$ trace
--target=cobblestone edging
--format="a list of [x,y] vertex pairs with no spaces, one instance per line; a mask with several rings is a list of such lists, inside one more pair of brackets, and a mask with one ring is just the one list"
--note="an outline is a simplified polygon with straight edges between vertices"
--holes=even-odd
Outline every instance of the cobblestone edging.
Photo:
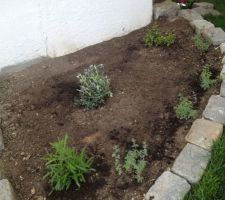
[[[220,95],[212,95],[209,100],[207,105],[202,115],[203,118],[195,120],[185,139],[186,139],[187,144],[176,159],[171,169],[165,172],[156,180],[154,184],[147,193],[144,200],[183,200],[185,196],[190,190],[191,186],[199,182],[208,164],[211,153],[210,153],[213,142],[221,137],[223,133],[223,127],[225,124],[225,33],[221,28],[217,28],[211,23],[203,19],[202,15],[209,13],[216,15],[220,15],[218,11],[214,10],[214,5],[209,3],[196,3],[193,9],[181,10],[178,11],[178,16],[182,17],[188,20],[197,33],[201,34],[211,42],[215,46],[220,46],[221,55],[223,55],[221,77],[223,81],[221,85]],[[176,13],[178,9],[176,3],[166,0],[168,1],[159,4],[155,4],[154,13],[155,20],[161,16],[174,17],[174,13]],[[169,4],[169,12],[166,11],[166,8]],[[171,16],[170,14],[173,7],[174,12]]]
[[[156,180],[154,185],[149,190],[145,196],[145,200],[182,200],[191,188],[191,185],[196,184],[201,178],[206,168],[210,158],[210,152],[213,142],[221,137],[223,130],[223,125],[225,125],[225,33],[221,28],[217,28],[211,23],[203,19],[201,15],[208,14],[219,15],[219,12],[215,10],[213,4],[207,3],[196,3],[194,9],[190,10],[180,10],[176,3],[168,0],[159,4],[155,4],[154,9],[154,18],[157,19],[162,16],[172,17],[179,16],[188,20],[197,33],[201,34],[209,40],[212,44],[216,46],[220,45],[220,50],[224,57],[222,61],[223,67],[221,73],[221,77],[223,80],[220,91],[220,95],[212,95],[209,100],[207,105],[202,115],[204,118],[195,120],[189,132],[186,137],[187,144],[176,159],[170,171],[166,171]],[[16,200],[16,196],[10,183],[4,176],[4,172],[1,166],[1,161],[0,164],[0,200]],[[2,134],[2,130],[0,128],[0,151],[4,149],[4,146]]]

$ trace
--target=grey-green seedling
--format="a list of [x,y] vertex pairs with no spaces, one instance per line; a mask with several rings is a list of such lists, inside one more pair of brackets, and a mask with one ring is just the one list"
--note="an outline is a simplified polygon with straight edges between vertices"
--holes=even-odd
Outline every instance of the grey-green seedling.
[[113,157],[115,161],[115,169],[119,176],[120,175],[122,174],[122,169],[123,167],[121,163],[120,163],[121,161],[120,150],[118,146],[119,145],[115,145],[113,148],[112,158]]
[[197,49],[203,52],[207,52],[210,46],[210,43],[206,40],[199,34],[196,34],[194,38],[194,43]]
[[124,160],[122,163],[121,159],[119,147],[116,144],[113,148],[113,155],[115,162],[115,171],[120,175],[123,173],[134,174],[133,177],[139,183],[141,183],[143,180],[142,174],[146,166],[147,162],[145,159],[146,158],[148,154],[147,150],[147,146],[145,142],[144,141],[142,147],[138,145],[134,139],[132,139],[132,143],[131,148],[126,154],[124,158]]
[[183,119],[187,120],[191,118],[194,119],[197,117],[197,111],[193,109],[193,104],[190,100],[189,101],[187,97],[180,96],[180,100],[178,105],[174,107],[174,108],[177,118],[182,119]]
[[78,74],[77,78],[79,79],[80,85],[80,89],[78,90],[80,95],[80,99],[76,103],[81,106],[87,109],[92,109],[97,107],[105,103],[105,101],[108,97],[112,97],[112,93],[110,89],[110,82],[109,78],[105,75],[104,76],[103,70],[104,66],[102,65],[90,65],[88,69],[84,71],[84,74]]
[[90,166],[92,166],[92,158],[88,159],[85,152],[85,148],[78,152],[68,146],[68,136],[66,135],[64,139],[60,140],[59,141],[52,144],[53,150],[54,148],[54,153],[48,154],[44,159],[46,162],[47,174],[43,177],[49,179],[49,182],[52,186],[52,191],[61,191],[65,189],[67,190],[73,183],[79,188],[81,187],[81,183],[85,183],[85,175],[89,172],[93,171],[94,169]]
[[200,75],[200,85],[203,90],[207,90],[216,83],[217,80],[216,79],[212,79],[212,72],[210,70],[210,66],[208,65],[204,65],[202,71]]

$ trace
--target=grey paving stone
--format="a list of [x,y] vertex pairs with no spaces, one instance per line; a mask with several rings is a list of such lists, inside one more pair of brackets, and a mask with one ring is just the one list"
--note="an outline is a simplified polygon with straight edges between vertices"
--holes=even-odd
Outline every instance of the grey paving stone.
[[7,179],[2,179],[4,180],[0,180],[0,200],[16,200],[16,197],[14,192],[10,183]]
[[205,2],[200,2],[198,3],[194,3],[193,7],[196,8],[197,7],[201,7],[207,9],[213,9],[214,8],[214,4]]
[[157,18],[165,16],[167,17],[176,16],[178,15],[179,7],[176,3],[171,1],[172,0],[167,0],[161,3],[158,3],[154,4],[153,12],[154,14],[154,19],[159,19]]
[[203,17],[195,11],[192,9],[184,9],[180,10],[178,14],[179,16],[184,18],[189,21],[198,20],[204,19],[203,18]]
[[211,30],[209,29],[213,29],[215,28],[214,24],[211,24],[213,23],[207,21],[203,19],[201,20],[194,20],[190,23],[193,28],[195,29],[196,33],[201,34],[205,32],[207,32]]
[[0,128],[0,151],[4,149],[4,145],[2,132]]
[[184,148],[175,161],[175,162],[172,168],[172,171],[182,177],[183,177],[191,183],[194,184],[198,183],[202,176],[207,166],[210,157],[210,153],[208,151],[201,148],[195,145],[191,144],[188,143]]
[[225,43],[222,43],[220,46],[220,50],[222,54],[225,54]]
[[215,28],[204,32],[203,35],[205,37],[215,46],[220,45],[225,42],[225,33],[222,28]]
[[224,64],[221,71],[220,76],[220,77],[223,81],[225,78],[225,64]]
[[225,64],[225,55],[222,60],[222,64]]
[[221,84],[220,91],[220,95],[221,97],[225,97],[225,80],[223,80]]
[[220,12],[216,10],[211,8],[197,7],[198,8],[193,8],[194,12],[195,11],[202,16],[208,15],[211,14],[209,15],[218,16],[222,14]]
[[212,95],[209,100],[207,105],[202,115],[203,115],[204,118],[209,119],[216,122],[221,123],[225,125],[225,98],[222,97],[218,95]]
[[212,146],[214,141],[218,140],[222,135],[223,131],[223,125],[218,123],[203,119],[199,119],[195,120],[189,132],[186,137],[186,141],[190,143],[194,144],[203,148],[207,150],[210,150]]
[[166,171],[157,179],[155,183],[150,189],[146,195],[145,198],[145,200],[183,200],[183,199],[190,189],[191,188],[187,181],[184,179],[168,171]]

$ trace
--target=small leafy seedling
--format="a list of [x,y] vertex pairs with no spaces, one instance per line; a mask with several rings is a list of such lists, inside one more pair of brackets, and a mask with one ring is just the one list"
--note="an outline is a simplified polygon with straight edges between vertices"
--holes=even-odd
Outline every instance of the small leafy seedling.
[[167,35],[163,35],[155,28],[151,28],[147,33],[144,38],[144,42],[147,47],[158,46],[169,46],[173,44],[174,44],[174,43],[176,39],[176,35],[172,33],[166,34]]
[[180,101],[178,105],[174,107],[177,118],[182,119],[183,119],[187,120],[191,118],[193,119],[197,117],[197,111],[193,109],[193,104],[190,100],[189,101],[187,97],[180,96]]
[[132,145],[130,150],[125,155],[123,163],[121,165],[121,159],[119,147],[116,144],[113,148],[113,152],[112,157],[114,158],[115,162],[115,171],[120,175],[124,172],[131,174],[134,174],[134,179],[137,180],[138,183],[141,183],[143,180],[142,173],[144,170],[146,166],[147,162],[145,159],[148,154],[147,150],[147,146],[146,143],[143,142],[143,143],[142,147],[139,146],[133,138],[132,140]]
[[71,185],[71,184],[75,183],[78,188],[80,188],[82,183],[86,182],[85,181],[85,176],[88,172],[93,171],[92,167],[91,167],[93,158],[87,160],[87,157],[84,149],[82,149],[80,153],[74,150],[68,146],[68,136],[66,135],[64,139],[60,140],[59,141],[52,144],[52,146],[55,152],[51,154],[48,154],[44,159],[46,162],[47,173],[44,177],[44,179],[49,179],[49,182],[52,186],[52,191],[61,191],[65,189],[67,190]]
[[216,79],[212,79],[212,72],[210,70],[210,66],[208,65],[204,65],[202,71],[200,75],[200,85],[203,90],[207,90],[216,83]]
[[105,103],[105,101],[108,97],[112,97],[112,93],[110,89],[110,81],[106,75],[104,75],[102,71],[104,67],[103,65],[92,65],[86,70],[85,70],[84,74],[78,74],[77,78],[79,79],[80,85],[80,89],[78,90],[80,95],[80,98],[78,102],[75,102],[79,105],[87,109],[92,109],[97,107]]
[[207,52],[210,46],[210,43],[206,40],[199,34],[196,34],[194,38],[194,43],[197,49],[203,52]]

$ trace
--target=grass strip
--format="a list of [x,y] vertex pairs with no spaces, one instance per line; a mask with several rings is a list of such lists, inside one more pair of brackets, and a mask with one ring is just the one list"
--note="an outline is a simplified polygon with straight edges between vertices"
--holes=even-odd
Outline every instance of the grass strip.
[[196,185],[195,185],[185,198],[185,200],[225,200],[225,132],[221,139],[214,143],[213,147],[212,148],[212,153],[210,162],[200,182]]

